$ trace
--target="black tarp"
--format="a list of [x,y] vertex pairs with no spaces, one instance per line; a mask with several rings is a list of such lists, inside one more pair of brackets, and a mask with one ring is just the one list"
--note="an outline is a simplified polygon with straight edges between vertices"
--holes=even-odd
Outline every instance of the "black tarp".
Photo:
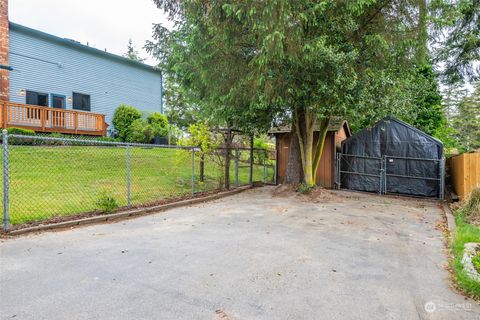
[[409,195],[432,197],[440,197],[441,188],[443,149],[442,143],[436,139],[417,129],[397,119],[389,117],[379,121],[372,128],[368,128],[346,139],[342,144],[342,153],[340,163],[341,168],[340,179],[341,187],[354,190],[388,193],[397,193]]

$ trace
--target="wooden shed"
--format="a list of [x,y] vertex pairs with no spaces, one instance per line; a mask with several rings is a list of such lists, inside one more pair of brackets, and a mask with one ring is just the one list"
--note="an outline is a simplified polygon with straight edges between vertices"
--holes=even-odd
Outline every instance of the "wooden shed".
[[[346,120],[331,120],[329,126],[325,141],[324,149],[316,175],[316,181],[317,185],[328,188],[334,188],[335,176],[335,159],[337,150],[340,151],[342,141],[351,136],[351,132]],[[291,134],[291,126],[282,126],[271,130],[270,133],[274,135],[276,139],[277,179],[277,183],[283,183],[285,178],[287,165]],[[316,130],[314,137],[314,143],[316,143],[318,139],[318,130]]]

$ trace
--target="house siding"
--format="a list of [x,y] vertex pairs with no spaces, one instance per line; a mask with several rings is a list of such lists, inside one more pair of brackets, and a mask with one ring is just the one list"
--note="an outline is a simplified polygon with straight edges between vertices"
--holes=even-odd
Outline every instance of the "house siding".
[[[14,69],[10,73],[10,98],[11,102],[26,103],[26,97],[20,94],[21,90],[28,90],[71,97],[73,92],[91,95],[91,112],[105,114],[107,123],[112,127],[111,122],[115,109],[122,103],[133,106],[145,113],[162,112],[162,79],[160,71],[155,70],[110,57],[99,50],[98,53],[92,52],[97,50],[84,50],[56,41],[27,32],[22,28],[10,25],[10,48],[9,52],[10,64]],[[72,102],[66,100],[66,109],[72,109]]]

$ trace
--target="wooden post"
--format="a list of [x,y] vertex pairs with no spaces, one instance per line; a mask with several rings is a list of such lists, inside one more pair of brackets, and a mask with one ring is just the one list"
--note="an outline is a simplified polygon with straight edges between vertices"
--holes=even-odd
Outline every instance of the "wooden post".
[[232,133],[230,127],[229,129],[228,127],[227,132],[225,139],[226,145],[225,164],[225,189],[229,190],[230,186],[230,151],[232,139]]
[[76,112],[74,112],[74,131],[76,135],[78,131],[78,113]]
[[8,126],[8,107],[7,102],[1,102],[2,108],[2,126],[5,130]]
[[[106,136],[107,124],[106,126],[105,119],[105,115],[101,115],[100,120],[101,120],[102,136]],[[98,117],[97,118],[98,120]]]
[[46,109],[41,109],[40,117],[41,125],[41,129],[43,133],[45,130],[46,122],[45,124],[46,116]]

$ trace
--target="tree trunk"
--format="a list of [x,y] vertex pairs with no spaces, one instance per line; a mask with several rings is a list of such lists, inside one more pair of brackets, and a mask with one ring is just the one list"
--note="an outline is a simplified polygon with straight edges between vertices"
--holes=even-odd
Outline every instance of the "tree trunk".
[[319,135],[317,143],[315,149],[315,156],[313,162],[313,169],[315,176],[318,169],[319,165],[323,152],[326,137],[330,120],[331,119],[328,118],[321,120],[319,130]]
[[295,125],[292,125],[292,131],[290,135],[291,138],[290,141],[287,166],[286,170],[285,183],[288,184],[300,184],[303,180],[303,173],[301,160],[300,155],[300,149],[298,139],[296,133]]
[[[289,155],[287,167],[286,183],[298,183],[299,180],[310,186],[316,185],[316,176],[323,150],[326,135],[328,130],[329,118],[322,119],[319,124],[319,140],[314,144],[314,134],[318,120],[317,115],[306,109],[298,109],[293,113],[294,123],[292,126],[292,137],[290,143]],[[296,174],[295,169],[300,169],[302,178],[298,179],[300,175]]]

